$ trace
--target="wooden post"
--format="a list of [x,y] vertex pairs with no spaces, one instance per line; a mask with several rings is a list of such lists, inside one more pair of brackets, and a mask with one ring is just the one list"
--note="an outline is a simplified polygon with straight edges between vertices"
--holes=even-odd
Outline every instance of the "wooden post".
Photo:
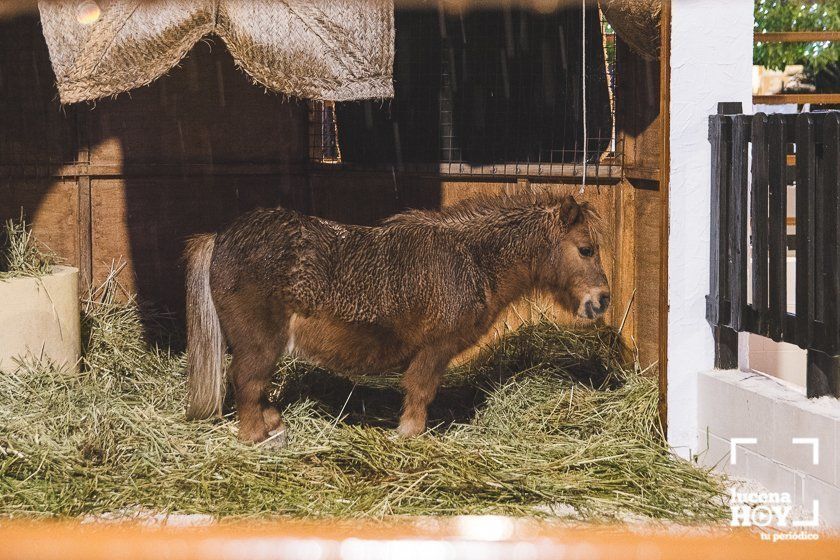
[[706,318],[713,327],[726,321],[723,311],[723,304],[726,282],[725,268],[722,263],[727,253],[726,225],[727,221],[726,214],[727,209],[726,200],[727,194],[725,188],[729,151],[725,144],[724,123],[718,117],[710,117],[709,122],[709,141],[711,145],[711,182],[710,205],[710,283],[707,303]]
[[766,337],[768,333],[767,323],[768,307],[768,254],[769,238],[768,217],[769,165],[768,152],[767,115],[759,113],[752,118],[751,133],[751,140],[753,152],[752,163],[752,186],[750,194],[752,265],[752,298],[755,314],[752,326],[755,332]]
[[815,133],[813,116],[803,113],[796,117],[796,304],[796,343],[801,347],[809,349],[813,344],[815,309],[816,220],[815,179]]
[[769,336],[776,342],[782,341],[786,333],[787,309],[787,242],[786,227],[787,185],[786,180],[787,166],[786,161],[787,151],[785,121],[781,115],[772,115],[769,119],[769,169],[768,186],[769,240],[768,244],[769,272],[768,286]]
[[824,201],[826,213],[825,227],[823,272],[824,306],[824,347],[834,349],[834,353],[840,353],[840,113],[833,113],[826,116],[823,137],[823,168],[822,181],[824,185]]
[[713,327],[713,332],[715,347],[715,359],[714,366],[718,369],[738,369],[738,333],[724,324]]
[[[840,266],[838,221],[840,217],[840,193],[837,182],[840,171],[840,114],[830,113],[816,121],[799,118],[797,124],[808,128],[801,130],[797,129],[797,141],[808,142],[808,145],[797,145],[797,187],[803,190],[797,194],[797,261],[802,245],[807,251],[807,284],[799,286],[800,267],[797,266],[797,295],[807,289],[808,304],[807,323],[812,332],[810,338],[811,345],[807,350],[806,394],[809,398],[827,396],[840,397],[840,349],[838,345],[838,300],[840,296]],[[812,147],[816,139],[815,124],[820,124],[822,133],[822,150],[818,157]],[[800,214],[800,197],[806,200],[807,208]],[[800,218],[804,213],[805,223],[800,226]],[[798,297],[797,302],[797,317],[800,313]]]
[[750,327],[748,320],[747,289],[748,257],[747,253],[748,187],[748,176],[749,156],[748,149],[750,117],[739,114],[733,117],[730,168],[729,197],[729,224],[728,228],[729,252],[729,272],[728,276],[730,308],[729,324],[735,331],[744,331]]
[[661,13],[659,105],[661,144],[659,175],[660,217],[659,231],[660,237],[659,300],[658,314],[659,330],[659,343],[658,414],[664,434],[668,434],[667,404],[668,382],[668,352],[669,276],[668,271],[669,261],[670,187],[670,132],[671,26],[671,0],[663,0]]
[[806,388],[806,397],[811,398],[826,396],[832,396],[840,398],[840,356],[832,356],[818,350],[808,348],[807,355]]
[[[715,367],[721,369],[734,369],[738,367],[738,333],[728,325],[733,307],[737,301],[733,301],[731,306],[724,305],[726,297],[732,298],[732,285],[727,271],[733,272],[727,261],[736,248],[729,245],[732,238],[737,236],[736,227],[730,227],[733,218],[729,202],[734,194],[731,186],[733,181],[731,156],[736,149],[730,135],[732,128],[718,121],[713,119],[710,140],[712,144],[712,166],[711,249],[711,277],[710,296],[707,306],[707,316],[712,324],[715,347]],[[742,109],[741,103],[718,103],[718,115],[740,114]],[[740,169],[738,173],[743,173],[746,169]]]
[[75,108],[75,115],[77,134],[76,160],[78,203],[78,222],[77,226],[79,254],[79,289],[82,294],[86,293],[92,285],[93,280],[92,233],[92,199],[90,169],[90,148],[88,118],[88,107],[78,104]]

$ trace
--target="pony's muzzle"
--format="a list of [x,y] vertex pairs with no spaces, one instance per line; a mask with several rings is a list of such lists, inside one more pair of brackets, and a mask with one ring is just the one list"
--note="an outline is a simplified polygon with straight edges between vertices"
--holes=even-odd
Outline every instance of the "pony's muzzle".
[[611,297],[609,291],[605,290],[591,292],[584,297],[581,303],[581,308],[578,314],[588,319],[595,319],[603,315],[609,307]]

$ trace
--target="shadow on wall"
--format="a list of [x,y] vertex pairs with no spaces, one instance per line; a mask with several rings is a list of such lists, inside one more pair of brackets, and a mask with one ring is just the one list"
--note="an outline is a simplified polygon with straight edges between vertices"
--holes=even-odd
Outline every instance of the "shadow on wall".
[[[400,210],[397,180],[390,172],[376,176],[350,174],[338,185],[334,175],[310,182],[307,173],[308,144],[307,103],[263,91],[237,69],[221,41],[209,39],[198,44],[177,69],[146,87],[90,105],[60,106],[45,43],[37,17],[23,17],[0,23],[0,147],[0,218],[16,217],[22,211],[32,221],[36,236],[67,261],[83,269],[90,262],[93,284],[103,280],[114,260],[128,260],[122,280],[143,302],[181,314],[183,310],[183,268],[179,259],[187,236],[218,229],[238,215],[254,208],[281,205],[351,223],[370,223]],[[440,200],[433,187],[440,181],[423,181],[425,207]],[[87,156],[90,162],[90,190],[77,177]]]
[[[361,171],[310,164],[308,110],[306,102],[266,92],[237,70],[222,41],[209,38],[193,48],[181,65],[150,85],[94,104],[60,107],[45,43],[37,17],[24,17],[0,23],[0,192],[0,219],[25,213],[33,222],[36,235],[64,258],[89,274],[93,285],[104,280],[113,262],[124,258],[128,264],[121,280],[145,304],[183,314],[183,269],[180,258],[187,236],[219,229],[235,217],[254,208],[280,205],[347,223],[370,224],[408,207],[433,208],[481,192],[504,192],[517,186],[508,180],[452,179],[432,173],[400,173],[387,167],[401,158],[438,167],[446,149],[472,161],[562,161],[575,156],[581,131],[579,103],[580,41],[579,10],[539,17],[520,13],[508,23],[501,12],[476,13],[462,21],[453,18],[441,38],[437,12],[400,12],[397,23],[396,101],[379,106],[367,119],[365,104],[341,104],[339,137],[349,162],[378,164],[383,171]],[[604,147],[597,144],[612,124],[601,48],[587,50],[589,68],[598,70],[588,87],[588,129],[598,155]],[[601,44],[597,10],[590,10],[587,42]],[[445,111],[438,103],[446,91],[451,107]],[[419,75],[432,81],[421,83],[409,79]],[[443,141],[459,140],[458,150]]]

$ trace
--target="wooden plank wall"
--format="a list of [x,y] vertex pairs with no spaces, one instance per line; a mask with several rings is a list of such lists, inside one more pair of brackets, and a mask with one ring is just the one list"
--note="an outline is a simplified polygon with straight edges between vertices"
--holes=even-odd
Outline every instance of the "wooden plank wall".
[[64,180],[52,176],[51,169],[75,160],[75,124],[72,116],[62,112],[56,100],[55,88],[51,86],[53,76],[39,25],[31,18],[20,18],[0,23],[0,218],[18,217],[22,209],[29,216],[38,215],[37,236],[58,253],[67,257],[74,264],[78,262],[79,246],[76,229],[78,217],[76,178]]
[[[126,287],[153,305],[180,311],[183,306],[181,252],[187,235],[218,229],[238,214],[258,206],[282,205],[349,223],[371,224],[406,207],[437,208],[477,194],[513,192],[529,188],[528,180],[445,179],[432,175],[353,171],[308,167],[307,109],[303,103],[267,93],[251,84],[235,66],[222,44],[199,44],[179,67],[151,85],[94,106],[59,107],[52,73],[37,19],[23,18],[0,24],[0,168],[0,219],[18,215],[22,210],[33,222],[36,235],[96,284],[104,279],[113,262],[123,259],[129,264],[121,278]],[[626,145],[634,146],[630,161],[642,179],[621,180],[618,184],[589,186],[582,198],[593,203],[611,224],[606,260],[615,302],[606,322],[618,326],[629,303],[633,299],[624,333],[629,343],[638,345],[643,365],[657,359],[658,242],[658,185],[650,177],[659,157],[647,142],[658,121],[648,113],[646,122],[630,110],[650,80],[638,77],[631,82],[618,82],[629,91],[625,104],[618,103],[620,132]],[[577,195],[578,184],[540,183],[540,187]],[[530,309],[520,305],[504,318],[515,325]],[[554,310],[562,322],[575,322],[571,315]]]
[[35,234],[95,284],[104,279],[113,262],[124,259],[129,263],[121,278],[126,287],[154,305],[179,310],[182,306],[182,271],[179,260],[186,236],[220,227],[241,212],[259,206],[283,205],[308,210],[305,168],[307,152],[306,104],[268,93],[250,83],[221,44],[199,43],[182,64],[160,80],[123,96],[89,105],[60,108],[43,37],[37,19],[27,17],[0,24],[0,124],[0,219],[18,215],[22,210],[34,224]]
[[627,290],[636,290],[626,329],[629,337],[633,337],[639,349],[640,361],[644,365],[659,361],[662,335],[660,320],[660,273],[662,264],[661,231],[661,216],[662,204],[661,180],[663,149],[663,116],[661,110],[661,69],[658,61],[647,61],[632,51],[619,37],[616,42],[618,71],[616,101],[616,124],[618,141],[623,151],[624,179],[619,187],[617,216],[620,248],[618,258],[620,276],[617,281],[622,301],[627,301]]

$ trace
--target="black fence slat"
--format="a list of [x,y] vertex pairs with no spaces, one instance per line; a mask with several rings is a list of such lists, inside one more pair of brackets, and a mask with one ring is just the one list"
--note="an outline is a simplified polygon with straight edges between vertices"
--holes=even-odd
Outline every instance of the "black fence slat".
[[813,326],[815,310],[815,276],[814,271],[816,242],[814,229],[816,221],[815,178],[814,122],[811,114],[803,113],[796,118],[796,311],[796,343],[805,349],[811,344],[813,337]]
[[840,113],[835,112],[828,114],[822,124],[823,155],[822,160],[822,195],[821,204],[824,208],[825,214],[823,241],[823,260],[822,277],[824,318],[824,343],[828,352],[835,353],[840,352],[840,321],[837,316],[840,312],[840,185]]
[[752,154],[752,181],[750,195],[751,236],[752,284],[752,305],[755,311],[755,323],[753,327],[758,334],[767,335],[768,287],[768,195],[769,173],[769,148],[767,131],[768,117],[763,113],[758,113],[752,117],[751,132]]
[[707,302],[707,319],[713,326],[728,320],[728,309],[724,311],[724,301],[726,297],[726,268],[725,263],[727,252],[727,202],[730,153],[728,147],[731,142],[731,127],[728,119],[718,115],[714,115],[709,118],[709,139],[712,151],[711,172],[711,180],[710,257],[710,290]]
[[729,260],[730,189],[732,146],[732,120],[724,115],[741,113],[741,103],[721,103],[718,108],[718,115],[710,117],[709,139],[712,145],[711,202],[711,252],[710,296],[707,301],[707,317],[712,325],[715,344],[715,367],[721,369],[731,369],[738,367],[738,333],[727,326],[730,316],[730,310],[728,278]]
[[827,349],[825,326],[825,264],[826,236],[829,232],[826,228],[826,221],[829,217],[828,201],[825,171],[825,151],[821,143],[823,134],[821,130],[826,122],[823,114],[812,114],[813,120],[814,143],[812,144],[814,152],[814,174],[812,206],[810,228],[813,233],[813,261],[811,265],[812,276],[811,283],[813,294],[810,322],[811,333],[810,346],[814,348]]
[[730,180],[729,191],[730,195],[729,238],[728,281],[731,306],[729,326],[739,332],[747,327],[746,322],[748,317],[747,300],[747,233],[748,185],[749,115],[737,115],[732,118],[732,132]]
[[787,235],[786,231],[787,185],[786,177],[787,165],[786,123],[781,115],[772,115],[768,121],[769,151],[768,157],[769,161],[768,176],[769,234],[768,253],[769,259],[768,300],[770,329],[768,334],[774,341],[780,341],[784,338],[787,310]]
[[817,398],[829,395],[840,398],[840,356],[830,355],[818,350],[809,348],[807,352],[806,369],[806,398]]

